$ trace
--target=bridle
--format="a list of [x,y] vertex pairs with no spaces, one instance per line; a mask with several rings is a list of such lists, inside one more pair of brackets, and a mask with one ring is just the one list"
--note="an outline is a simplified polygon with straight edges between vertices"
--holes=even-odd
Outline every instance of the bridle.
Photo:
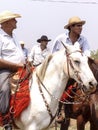
[[38,77],[39,90],[41,94],[44,101],[46,107],[49,115],[50,115],[50,120],[49,127],[50,125],[54,119],[56,115],[57,111],[53,117],[53,115],[48,103],[47,100],[46,100],[43,92],[41,86],[41,84],[50,96],[51,97],[52,97],[57,100],[59,99],[57,98],[50,93],[43,83],[39,77],[37,73],[36,72],[37,79]]
[[[80,50],[76,50],[76,51],[69,53],[66,51],[65,51],[67,60],[67,65],[68,77],[70,78],[71,77],[70,74],[69,69],[69,65],[70,65],[74,72],[74,76],[77,77],[78,82],[82,87],[83,85],[83,83],[79,75],[79,71],[75,70],[75,69],[70,58],[70,55],[73,53],[80,52],[82,56],[82,51]],[[61,40],[62,45],[64,46],[65,50],[67,50],[67,49],[63,42]]]
[[[58,101],[58,102],[62,102],[62,101],[50,93],[49,91],[45,86],[41,80],[37,73],[36,72],[37,79],[38,77],[39,90],[41,94],[46,107],[49,115],[50,115],[50,121],[49,126],[55,117],[57,113],[56,111],[55,115],[53,115],[49,105],[46,99],[45,98],[43,91],[42,92],[42,88],[43,86],[44,88],[50,96],[51,97]],[[79,76],[78,75],[79,72],[75,70],[74,69],[74,67],[69,57],[70,55],[70,54],[74,53],[78,51],[80,52],[82,52],[78,50],[69,54],[66,52],[67,62],[68,75],[70,79],[69,67],[69,63],[71,67],[72,67],[75,72],[75,74],[78,78],[78,80],[82,87],[83,84]],[[63,103],[68,104],[68,101],[67,103],[65,102]],[[73,102],[69,103],[69,104],[73,104],[71,103]],[[42,87],[41,87],[41,86],[42,86]]]

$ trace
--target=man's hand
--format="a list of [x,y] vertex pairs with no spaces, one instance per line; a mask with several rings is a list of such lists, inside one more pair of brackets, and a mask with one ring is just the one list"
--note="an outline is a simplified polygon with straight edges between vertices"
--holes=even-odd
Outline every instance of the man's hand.
[[20,68],[24,67],[24,64],[19,63],[19,64],[14,63],[1,59],[0,60],[0,70],[4,70],[5,69],[10,71],[15,72]]

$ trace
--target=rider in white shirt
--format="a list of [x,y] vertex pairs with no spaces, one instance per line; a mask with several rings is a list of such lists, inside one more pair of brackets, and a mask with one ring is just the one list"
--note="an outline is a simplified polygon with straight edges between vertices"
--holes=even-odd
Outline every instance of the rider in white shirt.
[[36,41],[39,43],[41,43],[36,45],[32,48],[32,49],[29,55],[28,60],[30,62],[32,62],[33,66],[36,66],[42,63],[46,57],[46,56],[50,54],[50,51],[47,47],[48,42],[51,41],[51,40],[46,37],[48,36],[42,35],[44,36],[40,36],[42,37]]
[[12,130],[12,124],[10,123],[11,119],[8,119],[6,115],[6,114],[10,114],[9,106],[10,104],[9,100],[10,102],[11,87],[9,83],[10,81],[9,76],[12,72],[16,72],[18,69],[19,68],[24,66],[25,60],[20,44],[17,42],[15,37],[13,33],[13,30],[17,28],[16,24],[17,22],[16,18],[22,17],[19,14],[13,13],[9,11],[5,11],[1,13],[0,14],[0,22],[1,26],[0,33],[0,112],[2,116],[2,121],[5,128],[5,130]]
[[20,44],[18,43],[14,34],[12,34],[12,36],[9,35],[1,29],[0,30],[0,58],[1,58],[8,61],[15,63],[25,63],[24,58],[24,57]]

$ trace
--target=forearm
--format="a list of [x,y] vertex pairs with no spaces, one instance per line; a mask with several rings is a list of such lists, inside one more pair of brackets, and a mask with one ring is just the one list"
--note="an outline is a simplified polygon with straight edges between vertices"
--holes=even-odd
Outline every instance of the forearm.
[[5,69],[9,70],[10,71],[15,72],[19,69],[17,68],[23,67],[23,64],[16,64],[2,59],[0,59],[0,70]]

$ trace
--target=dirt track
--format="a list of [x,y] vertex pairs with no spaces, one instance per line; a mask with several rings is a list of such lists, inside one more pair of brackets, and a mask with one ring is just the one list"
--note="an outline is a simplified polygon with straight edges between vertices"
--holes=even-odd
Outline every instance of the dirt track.
[[[71,119],[71,123],[69,129],[70,130],[76,130],[76,120]],[[87,123],[85,127],[85,130],[89,130],[89,123]],[[49,130],[55,130],[55,127],[51,127],[53,128],[49,128]],[[58,124],[57,130],[60,130],[60,126]],[[0,128],[0,130],[2,130],[2,128]]]
[[[76,120],[71,119],[71,123],[69,129],[70,130],[76,130]],[[89,123],[87,123],[85,127],[85,130],[89,130]],[[51,128],[48,130],[55,130],[55,127]],[[61,130],[59,128],[59,124],[57,130]]]

